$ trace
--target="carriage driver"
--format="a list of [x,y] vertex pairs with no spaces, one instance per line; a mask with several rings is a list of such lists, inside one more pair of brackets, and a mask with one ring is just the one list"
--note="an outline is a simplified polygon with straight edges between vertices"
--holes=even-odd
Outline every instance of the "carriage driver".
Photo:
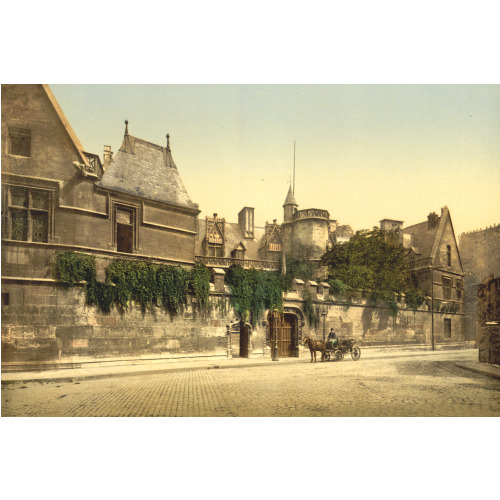
[[327,345],[332,348],[334,345],[338,343],[338,339],[335,332],[334,331],[332,327],[329,333],[327,341]]

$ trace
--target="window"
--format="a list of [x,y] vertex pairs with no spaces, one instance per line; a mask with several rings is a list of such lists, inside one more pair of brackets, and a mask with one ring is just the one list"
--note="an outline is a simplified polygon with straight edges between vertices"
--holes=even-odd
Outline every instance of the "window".
[[9,127],[10,154],[20,156],[27,157],[31,157],[31,132],[29,129],[25,129],[14,127]]
[[49,228],[49,218],[51,202],[51,192],[46,190],[12,185],[7,186],[7,201],[8,209],[7,225],[5,235],[7,239],[21,241],[44,242],[48,242]]
[[442,278],[443,294],[443,299],[446,300],[451,300],[451,296],[452,280],[451,278],[444,277]]
[[444,321],[444,337],[447,338],[451,338],[451,319],[445,318]]
[[450,267],[451,265],[451,246],[449,245],[447,245],[447,266]]
[[463,281],[460,279],[456,279],[456,290],[457,300],[461,300],[462,299],[463,287]]
[[128,253],[133,253],[134,245],[135,210],[129,208],[117,206],[115,215],[117,252]]
[[214,244],[208,243],[207,246],[207,255],[213,257],[223,257],[223,245],[221,244]]
[[1,293],[2,305],[3,306],[8,306],[10,302],[10,297],[9,293],[3,292]]
[[225,219],[217,219],[217,214],[214,214],[213,218],[207,218],[207,236],[205,242],[205,247],[206,255],[212,257],[224,257],[224,231]]

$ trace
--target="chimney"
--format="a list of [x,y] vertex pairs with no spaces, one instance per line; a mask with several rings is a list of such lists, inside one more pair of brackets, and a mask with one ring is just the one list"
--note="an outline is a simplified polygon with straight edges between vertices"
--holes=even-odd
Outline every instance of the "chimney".
[[111,146],[107,145],[104,146],[103,161],[103,171],[107,170],[106,169],[110,164],[113,158],[113,153],[111,150]]
[[253,239],[254,237],[254,208],[249,207],[245,207],[238,213],[238,222],[242,231],[244,238],[248,238]]
[[428,230],[432,229],[433,228],[437,225],[439,218],[439,216],[434,212],[433,212],[428,215]]

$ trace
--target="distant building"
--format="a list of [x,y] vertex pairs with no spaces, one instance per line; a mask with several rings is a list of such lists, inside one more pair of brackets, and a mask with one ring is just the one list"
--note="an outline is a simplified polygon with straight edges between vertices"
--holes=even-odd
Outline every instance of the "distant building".
[[467,339],[471,341],[480,341],[480,336],[477,332],[477,316],[478,304],[477,289],[485,277],[491,275],[500,276],[500,225],[493,225],[491,227],[461,234],[459,238],[459,248],[465,275],[464,280],[466,325]]
[[494,275],[490,275],[478,286],[478,331],[479,361],[492,364],[500,364],[500,277],[495,278]]
[[255,209],[250,207],[245,207],[238,213],[238,222],[228,222],[217,214],[199,220],[196,247],[196,261],[201,262],[210,267],[227,268],[234,264],[249,268],[272,270],[278,269],[283,256],[301,259],[317,260],[323,255],[329,246],[349,239],[354,234],[350,226],[337,226],[337,221],[330,220],[328,211],[319,209],[298,210],[291,186],[283,205],[284,213],[283,223],[279,224],[277,219],[266,223],[264,227],[254,226]]

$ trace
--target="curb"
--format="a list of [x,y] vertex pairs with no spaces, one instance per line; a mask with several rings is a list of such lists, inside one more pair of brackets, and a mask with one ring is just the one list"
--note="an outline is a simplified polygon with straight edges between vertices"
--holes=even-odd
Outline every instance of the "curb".
[[189,371],[243,368],[265,367],[270,366],[280,366],[298,363],[306,361],[299,360],[295,361],[288,361],[280,365],[277,363],[271,364],[270,362],[262,363],[256,363],[232,365],[209,365],[177,367],[165,367],[152,370],[143,370],[129,371],[114,373],[106,373],[82,375],[65,376],[49,378],[24,378],[9,380],[1,380],[1,386],[12,384],[29,383],[71,382],[111,378],[154,375],[166,373],[185,372]]
[[495,368],[492,367],[492,369],[488,369],[488,367],[478,367],[470,366],[463,364],[459,363],[455,363],[455,366],[467,370],[483,375],[493,378],[497,380],[500,380],[500,368],[498,368],[498,373],[494,373]]
[[[291,364],[304,363],[310,364],[309,356],[298,358],[286,358],[286,361],[278,362],[274,362],[270,360],[254,361],[248,363],[227,364],[226,360],[222,359],[220,364],[215,362],[204,364],[189,366],[164,366],[149,370],[144,370],[140,369],[117,372],[111,372],[80,374],[62,374],[59,376],[45,377],[30,377],[7,380],[1,380],[1,387],[12,384],[38,383],[69,382],[92,380],[123,377],[155,375],[167,373],[175,373],[189,371],[213,369],[227,369],[284,366]],[[391,355],[389,350],[387,353],[383,352],[376,356],[361,356],[361,360],[375,360],[394,359],[422,355],[443,354],[443,351],[403,352],[396,352]],[[78,370],[78,368],[66,368],[67,371]],[[137,367],[143,367],[148,365],[133,365]],[[456,364],[458,366],[468,369],[468,367]],[[4,372],[6,374],[16,372]],[[481,370],[477,373],[483,373]]]

